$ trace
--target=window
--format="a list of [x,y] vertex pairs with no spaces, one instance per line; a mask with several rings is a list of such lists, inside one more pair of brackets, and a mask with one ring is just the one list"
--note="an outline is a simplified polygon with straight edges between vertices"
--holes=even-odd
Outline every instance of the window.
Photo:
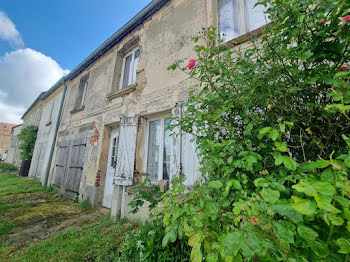
[[88,82],[89,74],[85,76],[84,76],[80,81],[78,89],[78,92],[76,100],[75,107],[76,110],[82,108],[83,108],[85,100],[87,90],[88,86]]
[[8,130],[8,128],[5,124],[5,126],[3,126],[3,130],[6,131]]
[[116,168],[116,162],[117,146],[117,138],[114,138],[113,141],[112,148],[111,157],[111,161],[110,165],[112,168]]
[[261,27],[269,21],[264,13],[266,9],[263,5],[259,5],[255,6],[255,4],[259,2],[259,0],[217,0],[218,20],[218,26],[220,34],[224,39],[226,41],[236,38]]
[[171,141],[170,131],[165,129],[170,125],[170,118],[166,118],[164,119],[160,119],[149,122],[148,146],[147,161],[147,173],[149,174],[149,178],[153,181],[165,180],[169,180],[170,172]]
[[127,54],[124,58],[123,64],[122,75],[120,83],[120,89],[127,87],[136,83],[136,72],[138,64],[140,57],[140,49],[136,48],[131,52]]

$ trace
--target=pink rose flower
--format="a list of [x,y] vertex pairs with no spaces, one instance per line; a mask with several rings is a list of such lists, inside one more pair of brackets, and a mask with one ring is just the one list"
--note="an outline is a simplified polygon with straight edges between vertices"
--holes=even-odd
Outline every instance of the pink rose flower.
[[345,23],[350,20],[350,15],[348,15],[342,18],[343,22],[345,22]]
[[196,63],[194,59],[190,59],[188,65],[188,69],[192,69],[195,65]]
[[347,66],[343,66],[339,68],[338,72],[349,70],[349,67]]
[[325,21],[325,19],[320,19],[319,22],[319,24],[323,24]]
[[251,217],[251,220],[253,224],[257,225],[258,223],[257,218],[255,217]]

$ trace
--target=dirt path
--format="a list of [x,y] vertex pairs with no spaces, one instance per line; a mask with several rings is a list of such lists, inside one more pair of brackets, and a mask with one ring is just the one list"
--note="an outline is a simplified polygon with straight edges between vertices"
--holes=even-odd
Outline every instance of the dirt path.
[[15,177],[12,175],[6,175],[0,174],[0,261],[2,256],[5,257],[15,250],[21,249],[33,243],[47,238],[56,233],[64,231],[72,228],[79,227],[86,223],[98,221],[105,213],[98,210],[84,210],[71,200],[67,199],[60,195],[41,187],[39,183],[33,180]]

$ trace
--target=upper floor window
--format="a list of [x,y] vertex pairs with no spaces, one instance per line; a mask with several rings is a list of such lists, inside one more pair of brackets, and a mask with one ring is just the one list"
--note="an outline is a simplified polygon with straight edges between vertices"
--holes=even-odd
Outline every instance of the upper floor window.
[[129,53],[125,56],[123,62],[123,66],[120,84],[120,89],[127,87],[136,83],[136,73],[137,67],[140,57],[140,49],[136,48]]
[[218,26],[220,35],[227,41],[238,37],[250,32],[263,26],[268,22],[267,17],[264,13],[266,9],[263,5],[259,5],[255,6],[255,4],[259,2],[259,0],[217,0],[218,20]]
[[83,107],[84,105],[87,91],[88,85],[89,74],[85,75],[87,76],[82,77],[79,84],[78,91],[75,104],[75,109],[79,109]]

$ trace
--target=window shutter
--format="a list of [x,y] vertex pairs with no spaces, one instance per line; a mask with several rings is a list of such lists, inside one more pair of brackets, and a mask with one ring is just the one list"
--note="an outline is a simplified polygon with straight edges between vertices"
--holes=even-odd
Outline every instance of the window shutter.
[[137,137],[138,121],[138,117],[126,117],[122,115],[120,122],[119,136],[118,149],[117,156],[116,173],[114,181],[115,185],[128,186],[133,184],[134,171],[136,148]]

